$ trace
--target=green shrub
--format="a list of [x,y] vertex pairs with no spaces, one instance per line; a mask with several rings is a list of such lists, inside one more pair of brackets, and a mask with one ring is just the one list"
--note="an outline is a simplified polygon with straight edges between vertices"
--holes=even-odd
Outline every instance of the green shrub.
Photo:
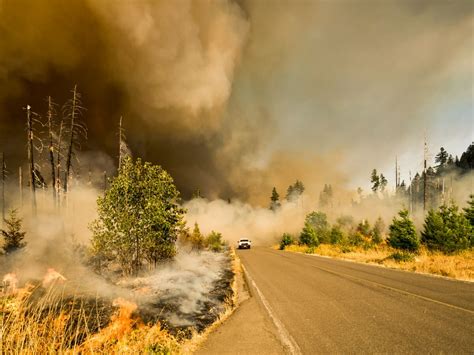
[[282,237],[280,242],[280,246],[279,248],[280,250],[284,250],[286,246],[288,246],[294,244],[294,239],[292,235],[288,233],[284,233]]
[[316,247],[314,246],[310,246],[312,247],[307,248],[305,252],[307,254],[314,254],[316,250]]
[[307,222],[306,222],[304,227],[300,235],[300,243],[309,246],[318,246],[320,243],[315,229],[312,225]]
[[399,213],[400,220],[394,217],[392,223],[389,228],[389,236],[387,240],[388,244],[393,247],[399,249],[411,251],[418,251],[420,243],[412,220],[409,218],[407,209],[402,209]]
[[322,212],[311,212],[306,216],[305,220],[305,224],[311,225],[316,233],[317,238],[319,243],[329,243],[330,235],[329,225],[326,214]]
[[385,226],[383,221],[381,217],[379,217],[376,221],[373,228],[371,233],[372,237],[372,241],[376,244],[380,244],[383,240],[383,237],[382,237]]
[[355,230],[350,232],[348,238],[348,244],[352,246],[361,246],[364,242],[364,237],[359,231]]
[[397,251],[389,256],[388,258],[391,259],[395,260],[397,262],[405,262],[414,261],[414,256],[412,253],[401,251]]
[[343,242],[344,240],[344,235],[340,227],[338,226],[333,226],[331,229],[330,233],[330,237],[329,237],[331,245],[332,244],[339,244]]
[[209,250],[216,252],[218,252],[222,251],[224,244],[221,233],[220,233],[213,231],[207,236],[205,243]]
[[371,237],[371,228],[369,223],[367,220],[363,220],[362,223],[361,221],[357,227],[357,231],[365,237]]
[[470,248],[474,242],[473,229],[465,215],[459,212],[458,207],[453,204],[449,206],[444,205],[440,207],[438,211],[430,210],[425,220],[424,227],[422,234],[422,242],[430,249],[435,250],[439,250],[445,253],[452,253]]

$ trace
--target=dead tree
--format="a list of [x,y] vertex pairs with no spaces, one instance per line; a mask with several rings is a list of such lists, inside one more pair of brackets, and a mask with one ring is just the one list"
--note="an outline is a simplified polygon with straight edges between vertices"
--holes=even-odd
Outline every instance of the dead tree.
[[20,204],[20,208],[23,208],[23,177],[22,168],[23,167],[19,166],[19,186]]
[[33,121],[31,109],[31,105],[27,105],[26,109],[27,113],[27,123],[28,137],[27,135],[28,143],[28,152],[29,174],[29,180],[32,203],[33,213],[36,214],[37,205],[36,204],[36,186],[35,175],[34,152],[34,140],[33,125]]
[[58,138],[56,150],[57,154],[56,159],[56,181],[55,185],[57,190],[57,206],[59,206],[60,202],[60,198],[59,198],[61,191],[61,181],[60,177],[61,171],[62,146],[62,142],[64,122],[62,120],[60,124],[60,125]]
[[1,156],[2,156],[1,175],[1,182],[2,188],[1,192],[2,206],[2,225],[3,225],[5,218],[5,188],[6,170],[5,155],[2,151]]
[[77,90],[77,85],[75,85],[72,92],[73,96],[64,106],[63,111],[63,116],[70,121],[69,130],[69,138],[67,142],[65,174],[64,176],[63,189],[66,194],[68,190],[68,181],[70,174],[74,152],[79,144],[78,139],[82,136],[87,139],[87,130],[85,125],[80,120],[81,115],[84,110],[81,100],[81,94]]
[[48,133],[49,157],[51,168],[51,184],[53,196],[53,200],[56,205],[56,195],[56,178],[54,152],[54,143],[53,126],[54,122],[53,122],[55,114],[54,104],[52,101],[51,96],[48,96],[48,108],[47,115],[48,123],[47,121],[48,129]]

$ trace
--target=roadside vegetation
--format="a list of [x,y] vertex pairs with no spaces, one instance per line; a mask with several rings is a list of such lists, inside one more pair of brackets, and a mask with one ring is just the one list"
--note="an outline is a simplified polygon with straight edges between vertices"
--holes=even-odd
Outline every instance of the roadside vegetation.
[[329,224],[325,212],[312,212],[307,215],[302,229],[299,235],[283,234],[278,249],[283,250],[343,258],[356,261],[379,264],[401,269],[436,274],[461,279],[474,280],[474,226],[472,217],[474,213],[474,195],[471,195],[466,208],[461,211],[454,203],[444,204],[436,209],[432,209],[426,214],[422,231],[417,231],[408,211],[404,209],[400,210],[398,216],[394,217],[387,229],[379,217],[372,227],[367,219],[357,223],[349,216],[343,216],[337,219],[333,226]]
[[[196,223],[192,232],[185,225],[186,210],[182,207],[179,193],[172,178],[161,166],[133,158],[126,142],[120,117],[118,171],[110,178],[105,171],[98,184],[94,183],[90,166],[85,180],[79,175],[80,161],[74,158],[87,134],[87,129],[80,119],[85,110],[82,106],[80,94],[75,86],[69,99],[60,111],[49,96],[46,120],[26,106],[27,129],[29,193],[25,193],[22,171],[20,166],[17,184],[10,184],[11,196],[5,197],[6,165],[3,154],[0,169],[2,192],[0,196],[3,219],[0,224],[0,272],[5,273],[0,281],[0,353],[102,353],[161,354],[180,353],[189,347],[223,316],[229,313],[234,304],[234,278],[232,254],[220,233],[214,231],[204,236]],[[78,242],[74,235],[74,226],[66,226],[67,216],[78,212],[83,207],[74,200],[75,188],[92,196],[91,201],[97,197],[97,217],[92,221],[72,217],[72,224],[89,225],[91,236],[89,242]],[[48,239],[43,241],[38,238],[41,228],[47,229]],[[53,268],[53,264],[60,264],[62,274]],[[37,148],[48,146],[47,153]],[[19,207],[9,209],[6,214],[6,205]],[[48,272],[41,276],[42,268]],[[25,207],[31,205],[31,212]]]

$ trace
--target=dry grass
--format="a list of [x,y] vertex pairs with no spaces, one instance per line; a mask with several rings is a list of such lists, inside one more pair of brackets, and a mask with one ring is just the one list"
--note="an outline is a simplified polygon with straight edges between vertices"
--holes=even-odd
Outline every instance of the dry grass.
[[[96,314],[90,311],[89,306],[80,300],[73,300],[63,297],[53,286],[46,290],[28,284],[25,288],[6,293],[0,298],[0,353],[16,353],[27,354],[50,353],[80,353],[84,354],[103,353],[172,353],[179,352],[181,346],[176,339],[161,329],[159,323],[152,326],[144,325],[132,315],[137,305],[120,299],[116,301],[116,310],[105,327],[100,328],[102,315],[97,307]],[[45,293],[37,300],[38,292]]]
[[285,248],[286,251],[314,254],[350,260],[357,262],[377,264],[393,268],[445,276],[461,280],[474,281],[474,250],[470,250],[454,255],[447,255],[440,253],[430,252],[423,248],[418,255],[414,255],[413,260],[404,262],[397,262],[389,256],[397,251],[384,245],[378,247],[366,250],[362,248],[352,247],[344,247],[336,245],[330,245],[322,244],[315,248],[310,248],[306,246],[292,245]]
[[[16,279],[4,285],[4,290],[0,289],[0,354],[14,353],[29,354],[47,353],[114,354],[172,354],[189,353],[196,349],[209,333],[231,315],[237,302],[236,280],[235,275],[232,284],[233,295],[225,301],[224,311],[214,323],[202,333],[195,332],[191,339],[178,339],[163,329],[159,323],[145,325],[135,314],[137,304],[120,298],[111,303],[105,304],[98,299],[92,301],[79,296],[75,297],[65,296],[59,281],[45,286],[44,284],[28,285],[21,289],[16,289]],[[231,253],[234,275],[239,272],[240,266],[233,249]]]

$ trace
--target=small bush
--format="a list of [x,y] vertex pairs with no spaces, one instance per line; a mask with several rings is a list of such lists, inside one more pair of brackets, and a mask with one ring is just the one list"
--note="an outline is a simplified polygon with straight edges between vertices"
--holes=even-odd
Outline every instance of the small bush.
[[316,247],[312,246],[308,248],[307,248],[305,252],[307,254],[314,254],[316,250]]
[[348,244],[352,246],[361,246],[364,242],[364,236],[358,231],[356,230],[349,233],[348,242]]
[[392,223],[389,228],[389,237],[387,241],[389,245],[397,249],[412,251],[418,251],[420,243],[412,220],[409,218],[407,209],[404,209],[399,212],[400,219],[394,218]]
[[380,244],[383,240],[383,234],[385,227],[384,223],[381,217],[379,217],[376,221],[373,228],[371,233],[372,237],[372,241],[376,244]]
[[280,250],[284,250],[286,246],[288,246],[294,244],[294,239],[292,235],[287,233],[284,233],[280,242],[280,246],[279,248]]
[[222,240],[222,234],[214,231],[212,231],[207,237],[205,243],[208,249],[214,252],[218,252],[222,251],[224,244]]
[[392,259],[397,262],[407,262],[414,261],[414,256],[412,253],[400,251],[397,251],[389,256],[389,257],[387,258]]

